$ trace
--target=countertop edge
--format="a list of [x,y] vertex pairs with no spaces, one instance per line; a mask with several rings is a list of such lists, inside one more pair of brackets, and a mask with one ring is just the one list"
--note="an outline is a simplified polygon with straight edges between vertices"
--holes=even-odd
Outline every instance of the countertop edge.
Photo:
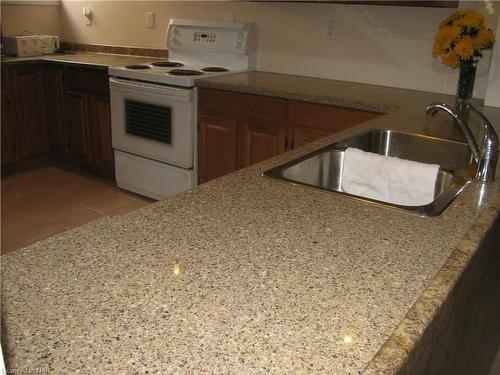
[[[151,61],[154,57],[134,55],[130,55],[96,52],[83,52],[78,52],[67,54],[54,54],[33,56],[19,57],[8,56],[2,57],[1,62],[2,65],[7,65],[38,64],[46,64],[69,65],[76,67],[89,68],[99,70],[106,70],[110,67],[122,64],[115,64],[107,62],[97,62],[98,57],[106,58],[125,59],[140,59],[146,61]],[[79,55],[84,55],[96,58],[96,61],[71,60]]]
[[299,92],[285,91],[269,89],[265,89],[248,85],[229,84],[225,83],[208,81],[203,79],[195,80],[196,87],[201,88],[236,92],[246,94],[250,94],[274,97],[276,98],[294,100],[347,108],[381,113],[385,114],[397,111],[400,107],[376,103],[371,103],[357,100],[355,101],[338,96],[311,95]]
[[497,193],[493,203],[481,213],[449,257],[445,263],[422,293],[403,319],[361,373],[363,375],[397,375],[408,359],[410,355],[458,282],[465,269],[481,245],[488,231],[492,228],[500,213],[500,193]]

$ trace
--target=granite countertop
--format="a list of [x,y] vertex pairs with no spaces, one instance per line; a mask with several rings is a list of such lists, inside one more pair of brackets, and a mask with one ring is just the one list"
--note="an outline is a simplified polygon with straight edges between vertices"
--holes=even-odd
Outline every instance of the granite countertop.
[[[372,110],[372,105],[389,106],[388,114],[200,186],[120,217],[103,218],[2,257],[2,337],[7,364],[13,368],[44,368],[58,374],[116,373],[217,374],[297,373],[358,374],[394,374],[456,280],[500,211],[498,183],[482,186],[472,182],[439,218],[423,218],[295,185],[288,185],[261,176],[261,172],[365,129],[386,128],[456,136],[456,128],[441,114],[427,120],[422,106],[436,100],[452,101],[453,97],[372,86],[368,95],[362,85],[330,81],[332,87],[352,88],[329,94],[332,103],[343,102]],[[244,85],[228,86],[228,81],[245,79],[236,75],[198,81],[201,86],[273,94],[271,88],[290,87],[282,97],[308,98],[320,91],[320,102],[328,99],[326,82],[298,77],[295,82],[302,82],[302,92],[283,75],[266,85],[263,73],[248,73],[247,77],[262,77],[260,84],[245,90]],[[500,109],[484,108],[491,120],[500,123]],[[441,275],[450,259],[454,259],[454,274]],[[427,298],[434,303],[418,303]]]
[[15,57],[3,57],[1,61],[4,64],[13,64],[23,62],[38,62],[42,61],[49,62],[75,64],[85,66],[90,66],[105,69],[111,66],[144,63],[148,63],[159,58],[138,56],[103,53],[87,52],[74,52],[76,53],[54,54],[37,56]]

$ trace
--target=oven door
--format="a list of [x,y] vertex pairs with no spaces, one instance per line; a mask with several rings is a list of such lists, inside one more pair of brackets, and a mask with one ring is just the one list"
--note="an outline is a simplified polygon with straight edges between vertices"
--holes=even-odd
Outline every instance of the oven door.
[[111,107],[112,137],[113,148],[143,157],[188,169],[193,167],[194,143],[193,136],[195,124],[195,108],[193,90],[118,79],[113,77],[110,81]]

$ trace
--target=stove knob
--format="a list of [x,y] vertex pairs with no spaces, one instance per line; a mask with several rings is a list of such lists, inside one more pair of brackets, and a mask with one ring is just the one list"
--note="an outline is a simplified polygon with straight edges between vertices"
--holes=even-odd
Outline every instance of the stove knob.
[[174,36],[173,35],[170,39],[170,42],[175,45],[179,46],[180,44],[180,43],[176,37]]

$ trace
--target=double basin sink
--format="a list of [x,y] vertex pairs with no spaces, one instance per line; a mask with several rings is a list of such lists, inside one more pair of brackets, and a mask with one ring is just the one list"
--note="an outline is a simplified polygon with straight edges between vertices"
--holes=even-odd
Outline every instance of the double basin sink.
[[[441,214],[444,210],[471,180],[474,173],[473,156],[470,148],[467,143],[453,140],[433,137],[424,135],[400,132],[389,130],[371,130],[337,142],[304,156],[272,169],[264,172],[265,176],[287,182],[342,195],[371,204],[384,206],[418,215],[431,217]],[[356,148],[367,152],[425,163],[436,164],[440,165],[436,181],[433,201],[427,205],[419,206],[404,206],[375,200],[347,193],[342,188],[342,177],[345,149],[349,147]]]

